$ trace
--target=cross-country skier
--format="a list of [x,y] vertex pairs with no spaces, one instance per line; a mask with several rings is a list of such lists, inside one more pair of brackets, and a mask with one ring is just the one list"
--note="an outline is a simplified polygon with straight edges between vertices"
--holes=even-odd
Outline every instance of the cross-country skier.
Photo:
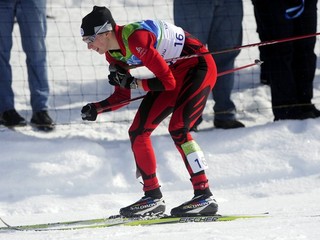
[[[217,212],[218,206],[210,190],[205,170],[207,166],[204,155],[199,146],[192,137],[189,131],[203,111],[208,97],[215,83],[217,74],[215,62],[210,54],[174,61],[165,61],[170,59],[192,54],[208,52],[207,48],[199,41],[181,28],[167,22],[158,20],[145,20],[121,26],[116,24],[110,11],[105,7],[99,7],[95,6],[92,11],[82,19],[81,30],[82,40],[86,43],[88,48],[105,55],[110,65],[109,83],[115,86],[115,92],[102,101],[86,104],[81,111],[83,120],[95,121],[99,113],[115,110],[120,106],[107,108],[112,105],[131,98],[131,89],[143,89],[147,93],[140,105],[129,131],[130,139],[138,173],[142,177],[144,196],[136,202],[126,207],[120,209],[120,214],[127,217],[139,215],[157,215],[165,212],[165,205],[156,173],[156,159],[150,136],[161,121],[172,113],[168,129],[175,145],[180,153],[191,178],[191,182],[194,190],[194,198],[171,210],[171,214],[177,216],[204,215],[211,215]],[[131,65],[145,66],[156,76],[148,79],[138,79],[132,76],[128,70]]]

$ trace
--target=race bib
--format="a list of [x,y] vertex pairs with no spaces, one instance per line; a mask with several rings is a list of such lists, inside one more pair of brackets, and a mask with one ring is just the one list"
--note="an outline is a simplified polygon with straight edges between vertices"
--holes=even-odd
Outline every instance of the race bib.
[[185,153],[187,160],[193,172],[193,173],[197,173],[206,169],[208,169],[208,166],[203,153],[198,144],[193,140],[192,140],[181,145],[182,148],[184,153]]
[[[184,44],[185,40],[185,34],[182,28],[178,27],[174,25],[163,21],[159,21],[160,26],[162,31],[162,35],[158,45],[157,49],[161,56],[166,60],[179,57],[180,56],[183,49]],[[174,63],[176,61],[171,61],[170,64]]]

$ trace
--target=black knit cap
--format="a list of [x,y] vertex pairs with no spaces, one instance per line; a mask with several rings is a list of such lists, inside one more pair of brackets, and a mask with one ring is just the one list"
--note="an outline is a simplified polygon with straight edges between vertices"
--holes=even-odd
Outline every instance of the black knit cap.
[[108,22],[101,32],[109,31],[113,30],[116,24],[109,9],[105,8],[107,7],[102,7],[94,6],[92,12],[91,12],[82,19],[81,30],[81,35],[84,36],[89,36],[93,35],[107,22]]

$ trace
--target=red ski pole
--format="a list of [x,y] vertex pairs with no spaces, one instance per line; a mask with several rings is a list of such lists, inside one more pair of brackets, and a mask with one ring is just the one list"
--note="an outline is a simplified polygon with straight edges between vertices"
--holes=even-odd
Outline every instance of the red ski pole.
[[247,68],[257,65],[259,65],[260,66],[263,62],[260,60],[257,59],[253,62],[255,63],[253,63],[246,65],[236,68],[228,70],[222,72],[217,74],[217,77],[225,75],[231,73]]
[[320,32],[316,33],[310,34],[300,36],[290,37],[276,40],[264,41],[256,43],[244,45],[228,49],[217,51],[206,52],[193,54],[180,57],[173,58],[169,59],[166,59],[166,62],[178,61],[179,60],[202,56],[210,54],[214,55],[226,53],[236,51],[247,48],[258,46],[258,47],[263,46],[281,43],[292,41],[299,40],[312,37],[319,35],[320,35]]
[[[210,54],[213,55],[221,54],[236,51],[247,48],[254,47],[259,46],[257,47],[280,43],[292,41],[299,40],[312,37],[319,35],[320,35],[320,31],[316,33],[310,34],[292,37],[285,38],[276,40],[264,41],[261,42],[244,45],[231,48],[218,51],[205,52],[187,55],[185,56],[172,58],[170,59],[165,59],[166,62],[172,62],[190,58],[202,56]],[[126,69],[132,69],[137,68],[143,66],[141,65],[131,65]]]
[[128,104],[128,103],[141,99],[142,99],[147,95],[142,95],[140,96],[126,100],[122,101],[121,102],[110,105],[102,109],[104,110],[102,111],[106,110],[116,107],[117,107]]
[[318,35],[320,35],[320,32],[316,32],[318,33],[309,34],[298,36],[285,38],[276,40],[264,41],[257,43],[249,44],[224,50],[214,52],[214,53],[211,54],[220,54],[230,52],[252,47],[258,46],[258,47],[275,44],[287,42],[292,41],[299,40],[307,38],[314,37]]

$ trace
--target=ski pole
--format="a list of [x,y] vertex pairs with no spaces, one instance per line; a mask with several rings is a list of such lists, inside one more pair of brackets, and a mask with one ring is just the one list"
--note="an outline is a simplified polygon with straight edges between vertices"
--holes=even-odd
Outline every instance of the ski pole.
[[108,110],[115,107],[119,107],[123,105],[125,105],[131,102],[144,98],[147,95],[142,95],[140,96],[126,100],[121,101],[121,102],[110,105],[103,108],[103,111]]
[[[231,73],[247,68],[257,65],[261,65],[263,62],[261,60],[257,59],[254,62],[254,63],[249,64],[236,68],[228,70],[222,72],[217,74],[217,77],[225,75]],[[103,111],[108,110],[112,108],[117,107],[128,104],[131,102],[141,99],[142,99],[147,95],[142,95],[140,96],[126,100],[120,102],[115,104],[110,105],[104,108],[103,107]]]
[[285,38],[276,40],[264,41],[256,43],[244,45],[227,49],[224,50],[207,52],[192,54],[180,57],[178,57],[164,60],[167,62],[171,62],[180,60],[185,59],[202,56],[210,54],[213,55],[221,54],[236,51],[247,48],[254,47],[259,46],[257,47],[263,46],[292,41],[299,40],[312,37],[319,35],[320,35],[320,32],[310,34],[292,37]]
[[225,75],[231,73],[247,68],[257,65],[261,66],[260,65],[264,62],[258,59],[257,59],[253,62],[255,63],[253,63],[246,65],[236,68],[228,70],[222,72],[217,74],[217,77]]
[[[316,33],[310,34],[292,37],[285,38],[276,40],[264,41],[256,43],[249,44],[231,48],[218,51],[214,51],[198,53],[183,56],[167,59],[164,60],[168,63],[185,59],[189,59],[190,58],[203,56],[211,54],[211,55],[215,55],[232,52],[234,51],[238,51],[242,49],[258,46],[258,47],[280,43],[292,41],[299,40],[312,37],[319,35],[320,35],[320,31]],[[141,67],[143,66],[141,65],[131,65],[126,68],[127,70],[136,68]]]

